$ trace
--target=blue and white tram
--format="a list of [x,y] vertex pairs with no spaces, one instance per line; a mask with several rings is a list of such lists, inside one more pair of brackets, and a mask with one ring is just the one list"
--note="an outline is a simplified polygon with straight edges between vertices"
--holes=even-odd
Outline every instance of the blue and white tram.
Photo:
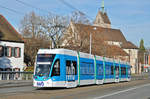
[[35,68],[34,73],[33,86],[36,87],[67,87],[65,88],[75,87],[83,85],[96,84],[100,84],[114,82],[126,81],[130,81],[131,78],[130,73],[130,65],[127,63],[118,61],[103,57],[92,55],[86,53],[78,52],[66,49],[40,49],[37,54],[37,56]]

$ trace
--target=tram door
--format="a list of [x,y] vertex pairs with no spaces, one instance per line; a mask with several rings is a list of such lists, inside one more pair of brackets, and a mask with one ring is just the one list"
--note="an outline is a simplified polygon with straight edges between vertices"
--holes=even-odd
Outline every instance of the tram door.
[[76,85],[75,76],[77,72],[76,68],[77,70],[77,62],[76,61],[66,60],[66,81],[67,87],[75,87]]
[[116,77],[115,82],[119,82],[119,66],[117,66],[115,68],[116,72],[116,76],[115,79]]

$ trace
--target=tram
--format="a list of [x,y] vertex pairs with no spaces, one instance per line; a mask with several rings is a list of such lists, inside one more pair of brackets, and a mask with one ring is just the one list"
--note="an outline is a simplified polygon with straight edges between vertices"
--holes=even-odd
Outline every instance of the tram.
[[131,76],[130,71],[131,66],[128,63],[116,60],[114,60],[110,58],[103,57],[75,51],[66,49],[39,49],[38,53],[37,54],[34,72],[33,82],[33,86],[36,87],[63,87],[70,88],[85,85],[98,84],[102,84],[114,82],[129,81],[131,80]]

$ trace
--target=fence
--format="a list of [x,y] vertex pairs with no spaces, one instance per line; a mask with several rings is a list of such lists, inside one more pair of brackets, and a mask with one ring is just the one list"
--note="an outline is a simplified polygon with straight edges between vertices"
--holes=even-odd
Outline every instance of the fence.
[[[33,72],[21,72],[7,71],[0,71],[0,80],[32,80],[33,78]],[[131,80],[141,80],[150,78],[150,72],[148,73],[143,73],[139,75],[131,75]]]
[[7,71],[0,71],[0,80],[32,80],[33,78],[33,72],[21,72]]
[[150,72],[146,73],[138,74],[132,74],[131,76],[131,80],[139,80],[150,79]]

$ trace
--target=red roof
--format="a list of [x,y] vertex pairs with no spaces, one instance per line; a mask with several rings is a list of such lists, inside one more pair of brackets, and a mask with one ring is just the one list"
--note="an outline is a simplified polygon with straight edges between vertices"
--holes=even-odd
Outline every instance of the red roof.
[[16,41],[23,42],[22,36],[18,33],[12,25],[8,22],[4,16],[0,15],[0,40]]

